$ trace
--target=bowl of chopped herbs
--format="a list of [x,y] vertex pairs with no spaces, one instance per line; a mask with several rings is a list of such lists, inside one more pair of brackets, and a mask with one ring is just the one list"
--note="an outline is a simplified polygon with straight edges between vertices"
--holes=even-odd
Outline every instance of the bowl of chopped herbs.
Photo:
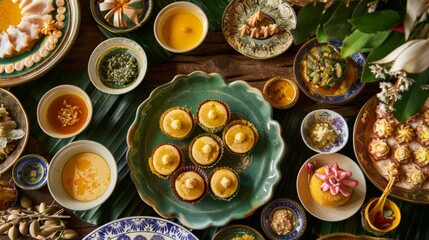
[[101,91],[110,94],[122,94],[130,91],[137,87],[142,81],[145,75],[147,68],[147,60],[145,52],[141,46],[136,42],[130,39],[119,37],[115,38],[112,38],[102,42],[96,47],[90,57],[88,68],[88,73],[91,80],[95,87]]

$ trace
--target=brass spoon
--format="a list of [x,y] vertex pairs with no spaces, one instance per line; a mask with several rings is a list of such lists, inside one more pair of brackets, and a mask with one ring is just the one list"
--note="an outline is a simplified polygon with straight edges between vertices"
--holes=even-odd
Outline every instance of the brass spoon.
[[383,192],[383,193],[369,213],[368,219],[372,222],[379,211],[382,215],[386,199],[389,194],[392,190],[393,189],[391,189],[395,180],[395,177],[391,177],[386,187]]

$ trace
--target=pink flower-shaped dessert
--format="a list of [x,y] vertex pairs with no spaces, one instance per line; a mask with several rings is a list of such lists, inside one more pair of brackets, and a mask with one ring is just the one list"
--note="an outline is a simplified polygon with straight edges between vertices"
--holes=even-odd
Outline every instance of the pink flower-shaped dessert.
[[344,196],[349,196],[350,192],[347,190],[346,186],[351,187],[356,187],[360,183],[356,180],[349,178],[352,176],[352,172],[342,170],[338,168],[338,163],[334,163],[333,168],[329,165],[325,165],[324,168],[325,174],[323,174],[316,172],[315,175],[317,178],[323,181],[323,183],[320,187],[321,191],[325,192],[329,190],[332,195],[336,195],[340,192]]

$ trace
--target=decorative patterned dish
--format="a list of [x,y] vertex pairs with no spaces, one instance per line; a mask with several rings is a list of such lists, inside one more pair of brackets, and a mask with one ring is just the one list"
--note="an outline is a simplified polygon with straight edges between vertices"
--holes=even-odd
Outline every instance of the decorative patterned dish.
[[[273,191],[273,186],[280,180],[280,172],[278,168],[284,152],[284,143],[281,137],[279,124],[271,119],[272,111],[270,106],[264,99],[259,90],[251,87],[243,81],[237,81],[227,84],[219,74],[208,74],[198,71],[187,75],[178,75],[170,82],[155,89],[148,98],[138,107],[135,119],[128,132],[127,141],[128,146],[127,161],[131,171],[131,178],[144,202],[153,207],[157,213],[166,218],[178,218],[183,225],[195,229],[202,229],[211,226],[222,226],[234,219],[240,219],[246,217],[269,200]],[[201,202],[193,205],[184,203],[177,200],[169,186],[169,180],[161,179],[151,172],[148,165],[148,160],[153,149],[160,144],[169,142],[177,145],[186,150],[192,138],[199,132],[199,128],[195,129],[189,138],[182,140],[173,140],[163,134],[157,125],[163,112],[167,109],[176,106],[188,107],[195,114],[199,103],[206,99],[218,99],[227,103],[233,113],[239,113],[252,123],[258,129],[259,139],[251,154],[237,157],[230,154],[224,154],[215,167],[227,166],[237,171],[240,176],[240,190],[236,196],[229,201],[220,201],[206,196]],[[188,159],[185,165],[192,165]]]
[[[12,151],[8,154],[6,154],[6,158],[4,161],[0,161],[0,174],[6,171],[14,165],[14,164],[19,158],[23,152],[26,146],[29,135],[29,124],[27,116],[25,110],[18,99],[14,95],[8,91],[0,87],[0,102],[12,118],[12,120],[16,122],[16,129],[22,129],[25,135],[20,139],[14,140],[15,145]],[[3,153],[3,147],[1,147]]]
[[[238,225],[233,225],[220,229],[215,235],[212,239],[213,240],[232,240],[241,237],[244,239],[264,240],[265,239],[260,232],[253,228],[245,225],[241,225],[237,224]],[[244,238],[243,236],[249,236],[248,238]]]
[[[348,140],[349,134],[347,122],[345,120],[341,115],[331,110],[323,109],[319,109],[311,112],[306,115],[301,124],[301,135],[305,144],[311,149],[319,153],[332,153],[337,152],[343,148],[346,144]],[[327,137],[331,135],[333,136],[332,140],[328,140]],[[325,126],[318,129],[316,130],[316,126]],[[334,134],[328,134],[322,130],[326,131]],[[321,143],[325,143],[324,145]]]
[[[261,214],[261,224],[264,232],[270,239],[275,240],[287,240],[298,239],[304,234],[307,224],[307,220],[305,211],[302,206],[298,203],[290,199],[282,198],[273,201],[267,204],[264,208]],[[276,217],[276,210],[283,211],[277,213],[278,216],[283,216],[279,219],[285,221],[284,216],[288,216],[290,221],[282,222],[274,222]],[[272,226],[281,226],[276,232]],[[288,228],[288,222],[290,225],[290,231]]]
[[[124,1],[115,0],[111,1],[104,1],[90,0],[90,5],[91,13],[96,22],[101,26],[109,31],[113,33],[125,33],[133,31],[137,29],[143,25],[149,18],[152,12],[153,8],[153,0],[146,0],[138,1],[134,0]],[[119,9],[126,9],[125,13]],[[118,20],[116,21],[113,19],[123,19],[123,21]]]
[[[296,28],[296,15],[292,7],[284,0],[273,1],[265,0],[234,0],[228,5],[223,14],[222,29],[224,35],[227,41],[235,50],[248,57],[258,59],[266,59],[275,57],[285,52],[290,47],[293,42],[293,38],[289,30]],[[251,20],[255,18],[259,18],[255,23]],[[258,12],[262,14],[256,16]]]
[[[351,159],[344,155],[337,153],[331,154],[317,154],[315,155],[305,162],[299,171],[297,178],[296,185],[298,196],[305,209],[316,218],[326,221],[340,221],[348,218],[355,214],[361,207],[364,201],[366,193],[366,185],[365,178],[357,163],[356,163]],[[341,168],[352,172],[352,178],[357,180],[359,184],[354,190],[349,201],[345,204],[337,207],[331,208],[326,207],[319,204],[314,200],[310,192],[308,174],[306,171],[306,162],[315,161],[318,167],[327,164],[332,165],[337,162]]]
[[98,228],[83,238],[83,240],[110,239],[154,239],[177,240],[199,240],[192,233],[183,227],[173,222],[161,218],[145,216],[132,217],[124,218],[112,221]]
[[[339,78],[334,86],[322,84],[317,86],[309,82],[310,80],[306,73],[307,65],[307,61],[310,61],[309,53],[313,54],[314,53],[324,46],[332,47],[332,52],[339,52],[342,45],[342,43],[337,41],[331,41],[327,44],[318,43],[316,37],[307,42],[300,48],[295,57],[294,64],[294,75],[299,87],[307,96],[320,103],[341,104],[348,102],[359,94],[365,85],[360,79],[361,74],[365,63],[365,57],[360,53],[356,53],[345,60],[346,67],[343,66],[342,70],[338,69]],[[332,57],[328,57],[327,59],[333,62],[338,60]],[[317,72],[312,70],[311,69],[310,73]],[[321,59],[316,61],[322,63]],[[322,82],[323,84],[324,82],[321,76]],[[343,76],[344,71],[346,75]]]
[[43,75],[53,68],[68,52],[73,45],[78,33],[80,22],[80,7],[78,1],[64,0],[53,0],[54,2],[55,9],[52,13],[52,17],[60,22],[63,28],[55,30],[52,35],[42,35],[36,44],[28,51],[15,56],[4,58],[0,58],[0,87],[9,87],[25,83],[33,80]]
[[39,189],[46,185],[47,177],[47,173],[49,164],[45,158],[39,155],[34,154],[30,154],[22,157],[18,159],[18,160],[14,165],[13,169],[12,174],[13,179],[16,185],[23,189],[28,190],[34,190]]
[[[425,120],[425,116],[428,112],[429,102],[426,102],[421,112],[417,115],[413,116],[404,123],[400,123],[392,116],[380,116],[377,106],[378,102],[377,98],[373,97],[363,106],[358,115],[354,127],[353,145],[356,157],[365,174],[374,185],[382,191],[387,185],[389,177],[396,172],[398,180],[395,182],[390,195],[406,201],[416,203],[429,204],[429,178],[428,174],[429,166],[418,163],[417,156],[419,149],[425,150],[421,152],[427,153],[427,146],[422,141],[418,139],[418,135],[427,130]],[[386,143],[388,154],[384,157],[380,157],[376,158],[371,152],[370,145],[374,142]],[[410,176],[414,168],[424,176],[422,184],[413,185]],[[408,149],[410,157],[404,160],[398,159],[395,154],[399,147],[403,147]],[[409,128],[410,137],[408,142],[398,136],[399,129]],[[379,136],[381,127],[384,120],[389,124],[391,131],[385,131],[386,135]],[[429,158],[423,161],[429,163]]]

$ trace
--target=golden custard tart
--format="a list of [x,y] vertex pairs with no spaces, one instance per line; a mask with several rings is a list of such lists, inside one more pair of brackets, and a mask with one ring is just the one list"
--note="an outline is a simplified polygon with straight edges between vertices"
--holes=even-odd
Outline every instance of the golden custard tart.
[[201,167],[211,167],[215,165],[219,161],[223,154],[223,144],[221,138],[213,134],[205,133],[206,134],[201,134],[195,137],[191,142],[189,146],[189,157],[194,164]]
[[223,131],[222,135],[222,139],[226,147],[231,153],[240,155],[244,155],[248,153],[253,149],[257,142],[259,137],[258,133],[256,129],[253,124],[246,120],[236,120],[231,122],[227,125]]
[[212,196],[216,199],[229,201],[237,194],[239,187],[239,178],[237,173],[233,170],[229,168],[225,167],[221,167],[213,170],[210,174],[209,178],[210,188],[210,192]]
[[150,169],[153,173],[160,177],[165,179],[169,177],[177,168],[184,164],[184,158],[180,148],[176,145],[170,143],[166,143],[158,146],[152,151],[152,155],[149,159],[149,163]]
[[414,156],[414,163],[418,165],[419,167],[423,167],[429,164],[429,149],[426,148],[422,146],[420,146],[413,152]]
[[410,125],[406,124],[400,124],[396,127],[395,132],[395,139],[400,143],[406,143],[410,142],[414,139],[415,133],[414,135],[414,130]]
[[198,105],[197,112],[197,122],[202,129],[207,132],[214,133],[221,131],[225,127],[229,120],[231,116],[231,112],[229,106],[225,102],[218,100],[205,100]]
[[182,140],[186,138],[191,134],[194,127],[194,121],[193,116],[190,110],[186,108],[182,107],[175,107],[167,109],[161,116],[160,121],[160,128],[162,132],[171,138],[179,140]]
[[205,172],[201,168],[194,166],[184,166],[179,168],[176,172],[174,172],[170,181],[170,186],[176,198],[183,202],[191,204],[195,204],[199,202],[204,198],[208,191],[208,178]]
[[417,127],[416,132],[416,138],[417,142],[418,142],[422,145],[427,147],[428,145],[429,147],[429,127],[425,125],[421,125]]

